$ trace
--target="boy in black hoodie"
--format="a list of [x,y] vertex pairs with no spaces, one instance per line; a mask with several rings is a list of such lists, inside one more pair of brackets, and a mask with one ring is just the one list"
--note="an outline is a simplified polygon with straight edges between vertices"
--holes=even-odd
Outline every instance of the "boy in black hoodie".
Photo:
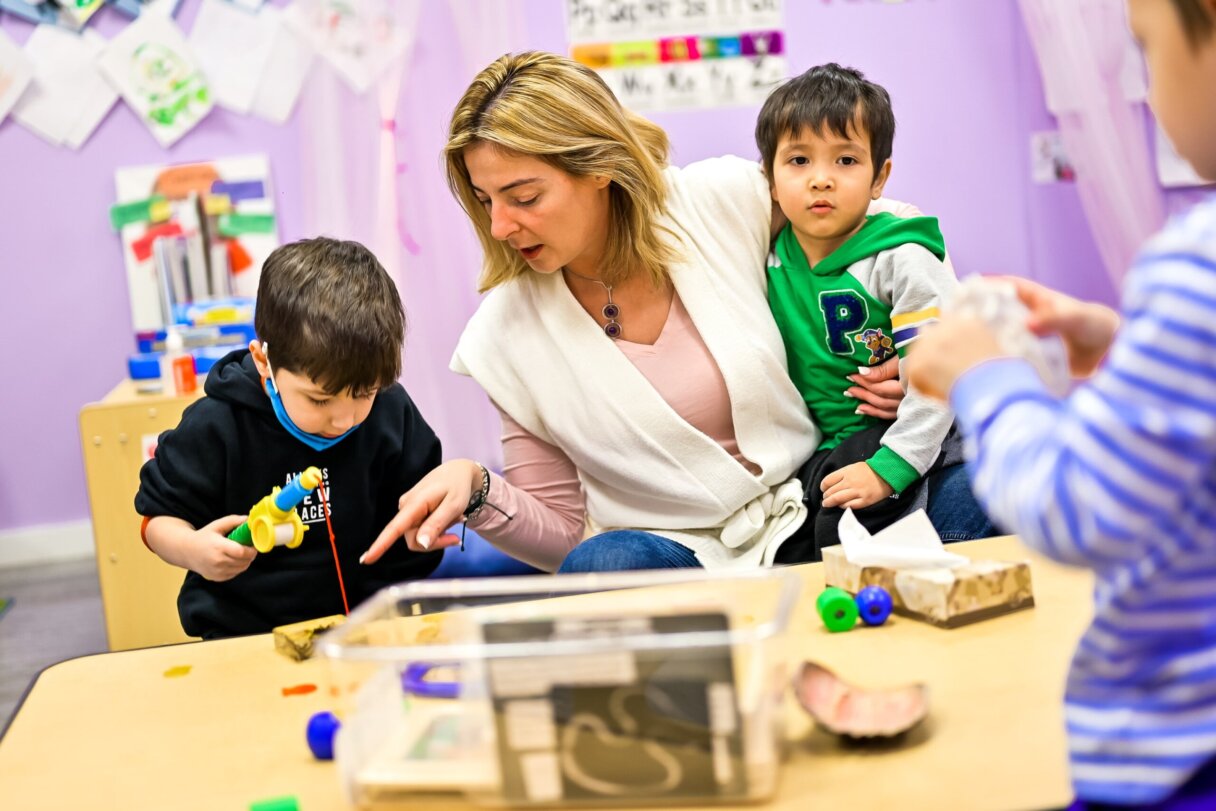
[[226,538],[258,500],[311,465],[320,468],[345,591],[351,608],[385,585],[428,576],[438,566],[442,553],[414,553],[400,543],[374,565],[359,565],[359,554],[397,512],[398,498],[441,461],[440,443],[399,383],[405,317],[396,287],[376,258],[359,243],[320,238],[280,246],[264,263],[254,319],[258,340],[218,362],[207,378],[204,397],[186,410],[178,427],[161,436],[154,458],[144,465],[134,506],[144,518],[144,541],[163,560],[188,570],[177,604],[185,633],[206,639],[265,632],[278,625],[343,612],[343,589],[327,531],[325,506],[316,490],[297,508],[308,530],[299,549],[277,548],[264,556]]

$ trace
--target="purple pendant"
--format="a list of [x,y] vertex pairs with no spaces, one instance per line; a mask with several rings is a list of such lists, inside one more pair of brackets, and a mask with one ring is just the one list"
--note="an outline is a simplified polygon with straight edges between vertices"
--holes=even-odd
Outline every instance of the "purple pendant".
[[607,336],[612,339],[618,339],[622,334],[622,328],[616,319],[620,316],[620,308],[611,299],[611,294],[609,290],[609,299],[608,303],[604,305],[601,312],[608,323],[604,325],[604,331]]

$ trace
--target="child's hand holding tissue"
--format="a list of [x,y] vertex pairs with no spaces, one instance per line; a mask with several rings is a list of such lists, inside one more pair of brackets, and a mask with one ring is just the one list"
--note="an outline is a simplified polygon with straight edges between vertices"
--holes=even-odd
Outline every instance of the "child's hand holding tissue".
[[1066,348],[1069,373],[1076,378],[1086,378],[1094,373],[1109,349],[1120,326],[1120,318],[1117,312],[1109,307],[1095,302],[1085,302],[1031,281],[1016,277],[1001,277],[999,281],[1013,285],[1019,300],[1028,310],[1026,325],[1033,334],[1040,337],[1058,335]]
[[1115,315],[1113,326],[1107,317],[1108,308],[1090,305],[1023,279],[971,277],[963,282],[938,324],[926,329],[910,351],[908,365],[910,383],[926,395],[946,400],[959,375],[985,361],[1002,357],[1022,357],[1029,361],[1052,393],[1061,397],[1067,390],[1071,365],[1073,374],[1089,374],[1104,354],[1118,320]]

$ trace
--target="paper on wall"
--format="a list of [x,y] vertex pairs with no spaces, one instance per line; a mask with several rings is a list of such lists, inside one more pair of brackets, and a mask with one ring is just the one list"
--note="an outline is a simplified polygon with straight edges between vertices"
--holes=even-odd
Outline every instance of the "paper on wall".
[[243,10],[228,0],[203,0],[189,37],[189,45],[196,55],[216,103],[240,113],[248,113],[253,103],[257,90],[270,59],[275,35],[275,21],[263,14]]
[[[155,194],[168,197],[170,220],[181,218],[174,224],[188,227],[197,214],[187,203],[191,194],[221,194],[229,196],[233,214],[269,223],[269,228],[243,234],[236,238],[249,263],[229,281],[234,295],[252,297],[256,292],[262,264],[279,243],[275,213],[276,196],[271,179],[269,159],[263,154],[221,158],[200,163],[123,167],[115,171],[116,204],[146,201]],[[147,236],[155,224],[133,220],[121,226],[121,232],[133,329],[137,331],[164,329],[162,300],[152,253],[136,252],[136,243]],[[207,229],[213,236],[221,231],[217,221]],[[199,279],[208,287],[206,274]]]
[[285,123],[291,116],[313,64],[315,54],[309,44],[291,27],[287,25],[279,9],[267,6],[260,14],[270,19],[274,32],[271,54],[254,97],[250,110],[253,114],[278,124]]
[[418,9],[417,0],[367,0],[354,4],[341,0],[296,0],[285,12],[285,20],[319,54],[334,67],[342,78],[358,93],[365,93],[384,72],[412,46]]
[[117,93],[96,68],[96,59],[106,46],[106,40],[92,30],[78,34],[53,26],[38,26],[31,35],[25,46],[25,52],[34,66],[34,81],[13,111],[14,119],[54,145],[65,145],[77,150],[84,143],[108,113],[117,99]]
[[213,107],[212,94],[193,54],[180,30],[173,21],[155,14],[143,14],[126,28],[108,46],[99,60],[102,70],[163,147],[171,145],[209,113]]
[[143,0],[145,10],[150,11],[160,16],[167,18],[175,17],[181,0]]
[[1059,131],[1031,132],[1030,140],[1032,180],[1037,184],[1046,184],[1076,181],[1076,171],[1068,157]]

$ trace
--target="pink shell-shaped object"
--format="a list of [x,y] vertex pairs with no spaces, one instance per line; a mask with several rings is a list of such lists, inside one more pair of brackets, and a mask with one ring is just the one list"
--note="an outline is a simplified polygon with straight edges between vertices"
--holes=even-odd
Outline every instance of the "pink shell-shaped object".
[[794,690],[801,705],[820,726],[833,733],[856,738],[889,737],[908,731],[924,719],[928,712],[928,692],[925,684],[914,684],[894,688],[869,690],[858,688],[842,680],[831,671],[808,660],[803,664],[794,680]]

